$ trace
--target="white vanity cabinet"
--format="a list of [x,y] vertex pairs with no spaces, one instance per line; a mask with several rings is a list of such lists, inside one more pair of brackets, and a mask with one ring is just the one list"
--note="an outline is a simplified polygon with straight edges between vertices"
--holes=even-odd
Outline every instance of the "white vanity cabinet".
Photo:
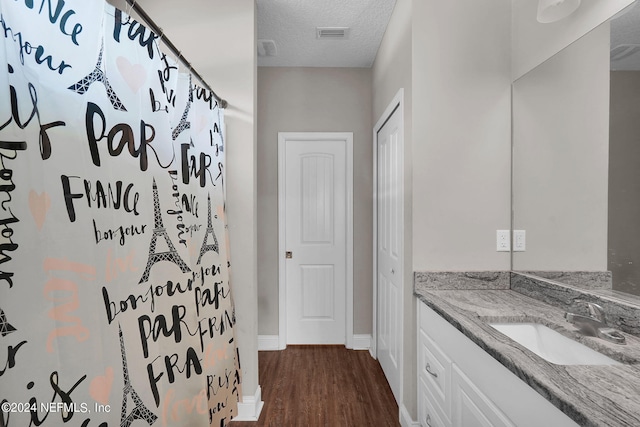
[[418,414],[420,425],[426,427],[537,427],[541,426],[568,427],[578,427],[576,423],[497,361],[424,303],[418,300]]

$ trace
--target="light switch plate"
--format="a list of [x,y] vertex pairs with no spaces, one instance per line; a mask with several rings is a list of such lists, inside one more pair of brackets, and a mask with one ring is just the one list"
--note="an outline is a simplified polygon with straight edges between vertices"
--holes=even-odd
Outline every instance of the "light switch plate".
[[496,249],[497,251],[506,252],[510,252],[511,248],[510,230],[497,230],[496,245],[497,243]]
[[514,230],[513,248],[514,252],[521,252],[526,250],[526,231],[524,230]]

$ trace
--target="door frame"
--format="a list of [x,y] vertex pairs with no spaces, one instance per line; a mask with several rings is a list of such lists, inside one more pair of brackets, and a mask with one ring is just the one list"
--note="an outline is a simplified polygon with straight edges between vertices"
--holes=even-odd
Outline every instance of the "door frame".
[[346,274],[345,281],[346,319],[345,344],[347,348],[353,348],[354,337],[353,330],[353,201],[353,132],[278,132],[278,221],[279,305],[279,350],[285,349],[287,344],[286,329],[286,261],[285,257],[286,245],[285,213],[286,159],[285,145],[287,141],[315,141],[319,140],[332,141],[341,141],[345,143],[346,165],[346,215],[347,219],[346,230]]
[[378,337],[377,332],[378,315],[377,311],[378,293],[378,264],[377,260],[378,244],[378,217],[377,213],[378,207],[378,133],[394,113],[398,113],[402,126],[402,134],[400,163],[403,173],[399,183],[403,199],[400,215],[401,233],[400,239],[401,261],[401,279],[402,287],[400,308],[401,314],[399,321],[399,359],[398,364],[400,371],[400,385],[398,406],[402,407],[403,398],[404,368],[404,282],[405,275],[404,226],[404,122],[404,89],[400,88],[376,123],[373,129],[373,277],[373,313],[372,336],[370,354],[377,360]]

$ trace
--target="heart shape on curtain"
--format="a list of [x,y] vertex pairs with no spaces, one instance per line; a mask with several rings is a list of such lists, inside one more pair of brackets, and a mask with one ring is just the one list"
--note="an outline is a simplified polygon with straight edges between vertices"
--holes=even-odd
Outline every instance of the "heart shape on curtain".
[[107,367],[105,371],[105,375],[97,376],[91,381],[89,391],[91,396],[95,401],[104,405],[108,404],[112,386],[114,378],[114,372],[112,367]]
[[51,205],[51,200],[49,195],[45,192],[40,193],[40,194],[33,190],[30,190],[28,198],[29,208],[39,230],[41,230],[46,218],[47,211],[48,211]]
[[134,93],[137,93],[141,87],[145,84],[147,77],[146,71],[143,65],[139,64],[132,64],[126,57],[120,56],[116,59],[117,67],[121,75],[127,84]]

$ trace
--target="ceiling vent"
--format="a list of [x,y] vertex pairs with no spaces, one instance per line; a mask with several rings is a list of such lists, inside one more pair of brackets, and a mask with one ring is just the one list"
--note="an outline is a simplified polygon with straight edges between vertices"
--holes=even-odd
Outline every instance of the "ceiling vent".
[[257,42],[257,50],[258,56],[263,57],[268,57],[277,56],[277,47],[274,40],[258,39]]
[[316,27],[316,34],[318,39],[347,39],[348,37],[349,27]]
[[610,57],[611,61],[619,61],[634,55],[640,52],[640,45],[636,44],[621,44],[612,49],[611,48]]

